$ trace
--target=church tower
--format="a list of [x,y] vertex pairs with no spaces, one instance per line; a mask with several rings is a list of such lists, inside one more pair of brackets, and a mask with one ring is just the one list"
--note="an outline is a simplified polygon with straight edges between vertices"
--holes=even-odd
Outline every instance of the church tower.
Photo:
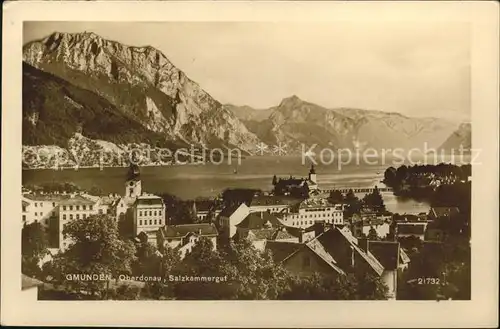
[[126,181],[125,186],[125,197],[129,197],[134,198],[139,197],[142,193],[141,179],[140,178],[139,166],[135,164],[131,164],[127,173]]
[[312,164],[309,172],[309,180],[315,183],[316,184],[317,184],[317,180],[316,173],[315,169],[314,164]]

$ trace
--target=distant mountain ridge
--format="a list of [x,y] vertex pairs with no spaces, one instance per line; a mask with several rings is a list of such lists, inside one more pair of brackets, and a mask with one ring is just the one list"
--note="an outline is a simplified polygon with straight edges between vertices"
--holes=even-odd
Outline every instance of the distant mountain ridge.
[[265,110],[254,110],[248,106],[242,108],[231,105],[224,105],[229,109],[233,111],[251,131],[266,143],[286,143],[294,145],[305,144],[309,145],[316,144],[325,147],[343,148],[372,147],[376,149],[399,148],[407,149],[416,148],[422,149],[425,143],[430,147],[439,147],[456,128],[455,124],[444,119],[430,118],[407,117],[399,113],[347,108],[339,108],[329,109],[303,100],[294,95],[282,100],[279,105]]
[[125,115],[139,123],[148,130],[162,134],[166,140],[176,141],[209,147],[234,146],[250,151],[259,139],[253,134],[229,111],[171,63],[164,54],[151,46],[139,47],[127,46],[117,42],[104,39],[94,33],[61,33],[55,32],[46,38],[26,44],[23,48],[23,61],[41,70],[59,77],[78,87],[92,91],[108,101]]
[[261,142],[270,146],[283,143],[298,151],[302,145],[335,148],[422,148],[427,141],[429,147],[440,147],[457,129],[456,125],[445,120],[432,118],[410,118],[398,113],[345,108],[329,109],[293,96],[284,99],[276,106],[266,109],[255,110],[248,106],[222,105],[171,63],[165,55],[151,46],[135,47],[104,39],[94,33],[63,33],[55,32],[46,38],[28,43],[23,48],[23,144],[32,148],[42,145],[51,146],[54,150],[109,149],[118,154],[124,151],[127,143],[141,143],[145,145],[178,148],[192,144],[209,148],[222,147],[236,147],[252,153]]
[[457,130],[453,132],[439,148],[439,150],[442,150],[447,153],[459,153],[461,149],[466,152],[470,152],[472,147],[471,142],[471,123],[462,123]]

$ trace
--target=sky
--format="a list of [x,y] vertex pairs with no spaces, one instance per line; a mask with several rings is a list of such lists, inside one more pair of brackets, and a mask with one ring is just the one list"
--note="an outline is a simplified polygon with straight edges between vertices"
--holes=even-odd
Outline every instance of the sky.
[[133,22],[26,22],[23,31],[24,43],[47,36],[53,32],[94,32],[105,38],[133,46],[152,46],[162,51],[171,62],[220,102],[250,106],[259,109],[278,105],[283,98],[296,95],[302,99],[328,108],[347,107],[397,112],[410,116],[428,116],[445,118],[456,121],[470,120],[470,26],[464,23],[454,22],[342,22],[161,22],[153,23]]

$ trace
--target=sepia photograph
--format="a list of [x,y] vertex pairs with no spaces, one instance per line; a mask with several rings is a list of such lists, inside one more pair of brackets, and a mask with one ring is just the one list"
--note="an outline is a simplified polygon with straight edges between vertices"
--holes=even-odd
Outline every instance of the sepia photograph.
[[18,217],[8,219],[18,222],[19,291],[32,301],[79,301],[84,305],[93,301],[174,301],[217,301],[423,301],[441,304],[473,300],[472,232],[483,231],[476,221],[473,188],[479,171],[484,171],[485,148],[472,140],[480,130],[473,122],[473,59],[474,27],[470,21],[366,20],[152,20],[60,19],[23,19],[18,62],[21,75],[19,119],[19,158],[10,159],[21,172]]

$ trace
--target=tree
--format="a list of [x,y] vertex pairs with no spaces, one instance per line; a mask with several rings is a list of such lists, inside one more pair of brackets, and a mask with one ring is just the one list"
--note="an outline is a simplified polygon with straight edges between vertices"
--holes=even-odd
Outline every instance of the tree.
[[[78,281],[64,280],[64,275],[73,273],[84,274],[92,274],[109,275],[117,279],[120,274],[130,274],[135,257],[135,247],[131,241],[124,241],[119,238],[117,224],[114,219],[106,215],[94,215],[86,218],[71,221],[65,225],[63,232],[72,242],[65,252],[55,256],[53,267],[57,276],[55,280],[62,284],[66,289],[78,292],[83,291],[88,294],[94,295],[97,293],[101,298],[105,298],[109,286],[109,282],[96,280],[88,281]],[[108,284],[105,289],[104,284]]]
[[396,182],[396,170],[395,168],[391,166],[392,167],[387,168],[384,173],[384,179],[383,183],[387,185],[388,186],[394,186]]
[[303,277],[291,276],[289,289],[283,292],[281,299],[322,300],[361,300],[386,299],[388,289],[383,283],[379,277],[361,271],[354,273],[348,273],[344,275],[335,276],[316,273],[311,276]]
[[276,186],[277,182],[278,182],[277,177],[275,174],[272,179],[272,185],[275,186]]
[[332,192],[331,190],[329,197],[328,196],[328,201],[332,204],[340,204],[344,202],[344,198],[343,194],[339,191],[337,190],[333,190]]
[[286,279],[288,275],[284,268],[275,264],[269,252],[260,253],[248,240],[244,239],[235,242],[231,242],[227,248],[222,253],[223,258],[232,266],[237,279],[234,285],[236,290],[235,293],[237,299],[253,300],[272,299],[276,299],[287,284]]
[[135,275],[160,276],[162,268],[162,258],[157,249],[157,248],[147,241],[142,241],[136,245],[136,258],[133,264],[132,269],[132,274]]
[[134,222],[133,215],[131,211],[128,211],[124,214],[120,214],[118,221],[118,229],[119,235],[123,240],[133,238],[134,234]]
[[191,251],[183,260],[179,267],[179,271],[183,276],[198,277],[227,277],[229,281],[223,283],[194,281],[186,282],[171,282],[175,297],[179,299],[235,299],[235,290],[230,280],[237,277],[235,267],[225,261],[218,251],[213,250],[213,243],[208,239],[204,238],[200,238]]
[[344,212],[344,216],[347,218],[351,217],[351,216],[360,212],[362,207],[362,202],[355,195],[352,189],[350,189],[346,195],[345,199],[345,203],[347,204],[346,208]]
[[38,264],[48,253],[48,242],[46,234],[42,225],[38,222],[34,222],[23,227],[22,232],[22,271],[25,275],[39,277],[41,274],[41,270]]
[[365,195],[363,199],[363,201],[364,205],[374,210],[377,214],[381,214],[385,212],[386,208],[381,194],[376,185],[374,189],[370,194]]
[[100,196],[98,195],[103,195],[103,191],[100,187],[96,186],[92,186],[92,187],[89,192],[91,195],[95,195]]

